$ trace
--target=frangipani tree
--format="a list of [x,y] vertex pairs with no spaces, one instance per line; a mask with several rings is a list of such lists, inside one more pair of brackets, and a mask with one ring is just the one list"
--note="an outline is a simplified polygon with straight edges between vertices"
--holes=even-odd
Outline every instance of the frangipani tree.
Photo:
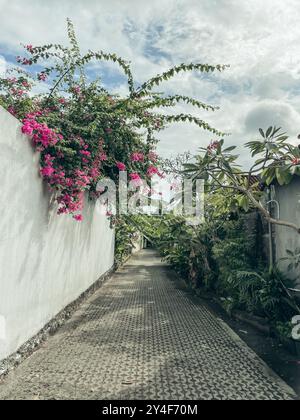
[[212,194],[217,191],[224,193],[224,200],[228,200],[233,207],[240,207],[247,211],[250,207],[258,209],[263,216],[269,223],[283,226],[294,229],[300,235],[300,227],[287,221],[276,219],[272,216],[268,209],[265,208],[261,201],[263,193],[263,185],[269,186],[276,181],[281,185],[286,185],[291,181],[294,175],[300,175],[300,152],[299,147],[287,142],[288,138],[285,133],[282,133],[280,128],[270,127],[265,132],[260,128],[261,139],[249,142],[245,146],[249,150],[253,163],[249,170],[242,169],[238,162],[239,155],[235,154],[236,146],[226,147],[223,139],[219,141],[212,141],[207,149],[201,148],[201,153],[195,157],[195,162],[186,164],[185,167],[185,173],[194,179],[201,178],[207,181],[207,189]]

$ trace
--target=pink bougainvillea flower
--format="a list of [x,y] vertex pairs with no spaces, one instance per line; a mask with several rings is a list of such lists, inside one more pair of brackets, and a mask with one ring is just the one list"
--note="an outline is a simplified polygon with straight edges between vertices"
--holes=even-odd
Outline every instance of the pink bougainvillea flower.
[[17,97],[21,97],[26,93],[25,90],[21,89],[11,88],[10,91],[11,94]]
[[73,216],[73,217],[76,221],[81,222],[83,221],[83,216],[80,214],[76,215]]
[[164,178],[165,177],[163,173],[160,172],[158,168],[152,165],[148,167],[147,173],[148,177],[153,177],[151,176],[157,175],[161,178]]
[[76,185],[79,187],[84,188],[88,186],[92,180],[92,178],[85,173],[85,172],[78,169],[74,171],[75,181],[76,179]]
[[79,94],[81,93],[81,89],[80,86],[76,86],[72,89],[74,93],[78,95]]
[[158,157],[157,153],[156,153],[152,151],[153,152],[149,152],[148,157],[148,159],[154,163],[157,162],[158,158]]
[[10,106],[9,108],[8,106],[8,112],[14,116],[16,116],[16,111],[14,107]]
[[131,173],[130,175],[129,173],[129,176],[131,180],[131,181],[134,185],[136,187],[143,185],[143,182],[139,174],[135,173]]
[[136,153],[132,153],[131,157],[131,161],[134,162],[143,162],[145,157],[143,153],[135,152]]
[[25,58],[21,58],[19,55],[16,59],[18,63],[19,63],[25,66],[28,65],[29,65],[29,66],[33,64],[32,60]]
[[26,46],[27,51],[30,51],[28,52],[33,53],[33,46],[30,44]]
[[300,159],[299,158],[295,158],[292,160],[292,164],[295,165],[299,165],[300,163]]
[[73,185],[73,180],[71,178],[67,178],[66,177],[65,182],[66,187],[72,187]]
[[52,166],[52,164],[55,159],[54,157],[49,154],[46,154],[44,157],[45,163],[50,166],[51,164]]
[[22,82],[22,86],[26,88],[29,88],[30,86],[29,82],[25,80]]
[[23,121],[22,132],[28,135],[33,135],[33,142],[40,152],[41,151],[50,146],[53,146],[64,138],[51,129],[44,123],[40,123],[36,121],[36,117],[40,115],[37,113],[35,114],[28,114]]
[[215,140],[217,141],[213,141],[213,139],[210,143],[210,144],[207,148],[208,151],[211,152],[217,149],[219,145],[219,141]]
[[108,157],[106,153],[102,152],[100,155],[100,161],[107,161],[108,159]]
[[125,164],[121,162],[117,162],[117,163],[116,165],[120,172],[121,171],[126,171],[126,166]]
[[133,180],[140,180],[141,178],[139,174],[137,173],[133,173],[129,174],[130,179]]
[[38,76],[38,80],[41,81],[46,81],[47,79],[47,74],[43,72],[41,73],[39,73]]
[[29,124],[27,123],[23,125],[21,131],[22,129],[22,133],[28,135],[32,135],[33,131],[33,127]]
[[159,173],[159,171],[157,167],[151,165],[148,169],[147,171],[147,175],[150,177],[154,175],[158,175]]
[[91,169],[90,172],[90,176],[95,180],[99,178],[100,174],[100,172],[98,168],[95,167]]
[[17,81],[18,80],[14,77],[10,78],[8,78],[7,81],[8,82],[12,85],[16,83]]
[[81,150],[80,153],[82,155],[88,158],[92,157],[91,156],[91,153],[89,151],[85,150]]
[[51,177],[54,173],[55,171],[53,167],[49,166],[42,168],[40,171],[42,175],[42,176],[47,177]]

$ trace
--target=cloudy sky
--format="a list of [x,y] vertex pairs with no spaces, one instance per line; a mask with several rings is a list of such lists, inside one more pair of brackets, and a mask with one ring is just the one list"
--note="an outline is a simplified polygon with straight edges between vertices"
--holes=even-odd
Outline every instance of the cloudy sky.
[[[131,62],[136,81],[140,83],[178,63],[190,62],[231,65],[230,69],[210,77],[204,77],[196,73],[182,75],[165,84],[162,88],[167,92],[188,95],[221,107],[220,111],[214,113],[198,112],[198,116],[206,120],[219,129],[231,133],[226,142],[239,145],[255,137],[259,127],[266,128],[270,125],[282,126],[294,139],[300,131],[300,0],[151,0],[36,0],[0,0],[0,73],[20,51],[20,43],[39,45],[53,42],[66,43],[65,18],[70,17],[74,22],[83,52],[89,49],[114,52]],[[160,135],[161,141],[159,149],[163,155],[189,150],[196,153],[197,148],[207,144],[212,136],[196,127],[182,124],[170,127]],[[126,94],[126,85],[121,75],[114,66],[95,68],[94,73],[100,74],[106,86],[115,92]],[[189,107],[179,106],[177,112],[190,111]],[[243,160],[248,160],[243,152]]]

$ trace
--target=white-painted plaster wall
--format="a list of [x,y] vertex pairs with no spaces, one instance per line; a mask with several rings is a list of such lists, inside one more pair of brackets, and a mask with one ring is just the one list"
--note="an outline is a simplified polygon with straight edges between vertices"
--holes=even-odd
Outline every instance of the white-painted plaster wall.
[[[300,177],[295,177],[289,185],[280,187],[281,186],[276,187],[275,199],[279,202],[280,216],[282,220],[288,221],[300,226]],[[286,270],[288,263],[286,262],[282,262],[281,259],[287,257],[286,249],[294,251],[298,248],[300,248],[300,235],[292,229],[286,227],[276,226],[275,229],[276,234],[275,237],[276,259],[282,271],[297,281],[297,287],[300,288],[300,268],[290,272]],[[275,217],[278,217],[277,213],[278,213],[276,208],[274,212]]]
[[114,262],[114,231],[110,229],[109,222],[105,216],[96,211],[94,205],[87,202],[84,213],[85,219],[82,223],[75,222],[71,216],[57,216],[55,207],[50,202],[50,197],[47,187],[39,175],[39,155],[34,152],[29,139],[21,134],[19,122],[0,107],[0,272],[0,360],[15,352],[21,345],[37,333],[40,329],[66,306],[77,298],[106,272],[111,268]]

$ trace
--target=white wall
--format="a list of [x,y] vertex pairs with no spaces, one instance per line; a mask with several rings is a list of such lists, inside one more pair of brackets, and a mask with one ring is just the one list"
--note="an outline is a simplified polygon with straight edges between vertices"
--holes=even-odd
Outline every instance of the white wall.
[[[29,139],[21,134],[19,122],[0,107],[0,195],[1,199],[0,224],[0,322],[0,360],[15,352],[21,345],[33,336],[49,321],[95,282],[98,278],[112,267],[114,260],[114,231],[110,229],[107,218],[95,211],[94,205],[87,203],[84,214],[85,220],[81,223],[75,222],[71,216],[57,216],[55,207],[50,204],[50,197],[47,187],[39,175],[39,155],[34,152]],[[3,325],[5,323],[5,338]]]
[[[278,200],[280,208],[280,219],[291,222],[300,227],[300,177],[295,177],[289,185],[280,187],[281,186],[276,186],[276,192],[275,199]],[[286,250],[289,249],[293,251],[300,247],[300,235],[292,229],[286,227],[276,226],[275,230],[276,234],[275,237],[276,259],[279,262],[281,269],[293,278],[297,280],[297,285],[300,289],[300,268],[291,272],[286,271],[287,263],[279,261],[287,256]],[[278,217],[276,207],[273,214]]]

